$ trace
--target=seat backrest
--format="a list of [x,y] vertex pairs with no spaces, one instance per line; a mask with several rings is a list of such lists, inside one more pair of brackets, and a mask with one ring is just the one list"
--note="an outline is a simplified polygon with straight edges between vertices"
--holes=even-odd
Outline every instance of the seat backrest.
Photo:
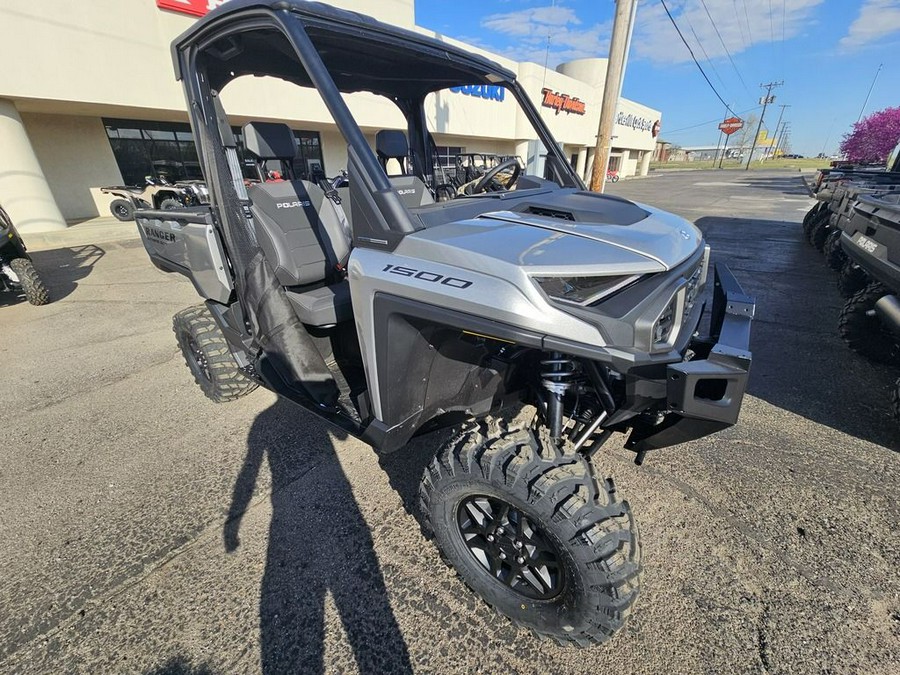
[[375,138],[376,154],[386,173],[388,160],[395,159],[401,167],[401,175],[405,175],[406,171],[406,166],[409,155],[409,146],[406,136],[402,130],[382,130],[377,133]]
[[341,280],[337,265],[345,262],[350,250],[350,238],[343,225],[334,204],[320,187],[306,181],[284,181],[254,184],[248,190],[254,220],[257,224],[257,238],[279,281],[286,286],[303,286],[322,282],[331,283]]
[[[257,238],[279,281],[286,286],[301,286],[323,282],[331,283],[339,280],[338,264],[345,262],[350,250],[350,235],[333,201],[328,199],[323,189],[309,181],[287,180],[283,181],[268,181],[253,185],[248,190],[254,221],[258,223]],[[298,149],[293,132],[287,125],[279,123],[251,122],[243,127],[244,147],[256,159],[258,166],[264,166],[267,160],[280,160],[288,171]]]
[[287,163],[293,160],[297,153],[297,143],[294,135],[289,126],[282,123],[251,122],[243,126],[243,140],[245,149],[253,155],[258,161],[273,160],[280,160]]
[[[401,130],[381,130],[376,135],[376,153],[383,167],[387,173],[387,162],[391,159],[395,159],[400,163],[401,169],[405,171],[406,163],[409,153],[409,148],[406,136]],[[424,182],[417,176],[404,174],[397,176],[389,176],[389,180],[406,207],[411,208],[435,203],[434,197]]]

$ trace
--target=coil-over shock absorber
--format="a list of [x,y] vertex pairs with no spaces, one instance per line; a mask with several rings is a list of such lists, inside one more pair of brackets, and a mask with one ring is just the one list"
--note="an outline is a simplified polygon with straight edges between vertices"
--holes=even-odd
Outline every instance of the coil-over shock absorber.
[[572,387],[577,366],[573,359],[569,358],[558,352],[550,352],[547,357],[541,360],[541,376],[542,384],[548,393],[547,412],[547,420],[550,431],[550,435],[553,440],[559,440],[562,434],[563,414],[563,401],[565,393]]

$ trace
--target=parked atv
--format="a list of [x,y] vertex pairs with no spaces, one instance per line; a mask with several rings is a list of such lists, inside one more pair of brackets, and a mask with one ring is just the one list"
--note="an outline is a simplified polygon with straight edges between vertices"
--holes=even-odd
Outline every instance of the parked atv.
[[4,209],[0,206],[0,289],[24,294],[29,303],[33,305],[44,305],[50,301],[49,291],[35,268],[23,242],[12,221]]
[[110,212],[120,221],[133,221],[135,209],[159,209],[168,210],[209,204],[209,192],[204,181],[181,181],[170,184],[164,177],[156,178],[147,175],[144,186],[117,186],[101,188],[101,192],[119,197],[110,203]]
[[[136,217],[144,245],[155,266],[188,276],[205,302],[175,315],[173,328],[191,374],[213,401],[231,401],[262,385],[369,443],[380,453],[402,452],[411,437],[445,426],[457,430],[436,452],[421,481],[421,523],[464,582],[493,607],[519,624],[566,643],[588,645],[607,640],[622,627],[638,595],[641,549],[632,509],[602,472],[604,443],[616,432],[629,434],[626,445],[640,465],[648,451],[697,439],[736,423],[749,376],[749,328],[756,307],[724,265],[715,269],[710,335],[699,336],[710,254],[699,229],[677,216],[618,198],[586,191],[512,71],[458,47],[357,14],[302,0],[232,0],[196,22],[172,47],[213,201],[210,208],[138,211]],[[502,86],[547,151],[545,175],[529,175],[520,166],[501,187],[484,173],[476,190],[439,203],[435,198],[434,141],[425,110],[426,96],[445,87]],[[348,188],[328,189],[293,176],[296,141],[287,125],[252,121],[243,127],[243,149],[255,160],[260,180],[247,188],[219,93],[236,77],[272,75],[319,94],[348,147]],[[342,95],[366,91],[396,103],[408,131],[379,130],[373,152]],[[280,163],[285,180],[266,182],[264,173]],[[389,177],[387,168],[408,157],[408,171]]]
[[[863,270],[870,280],[866,286],[848,300],[841,313],[839,321],[839,333],[851,349],[875,362],[896,365],[900,364],[900,192],[892,191],[887,193],[861,196],[854,208],[854,214],[841,236],[841,243],[849,259]],[[892,407],[895,415],[900,422],[900,379],[892,395]]]

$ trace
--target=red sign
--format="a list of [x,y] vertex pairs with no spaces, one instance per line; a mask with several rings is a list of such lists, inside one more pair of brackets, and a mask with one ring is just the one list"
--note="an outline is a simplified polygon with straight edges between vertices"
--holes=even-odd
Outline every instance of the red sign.
[[159,8],[195,16],[203,16],[225,2],[225,0],[156,0],[156,3]]
[[744,122],[740,118],[734,117],[726,119],[717,126],[725,135],[730,135],[738,131],[744,126]]
[[567,94],[563,94],[555,92],[548,88],[543,88],[542,93],[543,97],[541,106],[556,110],[557,115],[561,112],[572,113],[582,115],[586,114],[586,103],[575,97],[571,97]]

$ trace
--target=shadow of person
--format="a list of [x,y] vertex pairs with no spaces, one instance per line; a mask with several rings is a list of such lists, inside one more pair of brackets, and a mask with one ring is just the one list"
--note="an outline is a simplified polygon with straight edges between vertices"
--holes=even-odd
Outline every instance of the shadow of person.
[[265,570],[260,597],[260,633],[263,674],[323,672],[326,593],[330,593],[361,673],[411,673],[408,650],[391,609],[369,529],[358,507],[348,481],[336,457],[332,439],[343,440],[347,435],[307,416],[299,407],[281,399],[256,417],[248,435],[246,458],[236,481],[223,535],[226,552],[238,549],[240,522],[251,500],[264,458],[272,475],[271,493],[272,513]]

